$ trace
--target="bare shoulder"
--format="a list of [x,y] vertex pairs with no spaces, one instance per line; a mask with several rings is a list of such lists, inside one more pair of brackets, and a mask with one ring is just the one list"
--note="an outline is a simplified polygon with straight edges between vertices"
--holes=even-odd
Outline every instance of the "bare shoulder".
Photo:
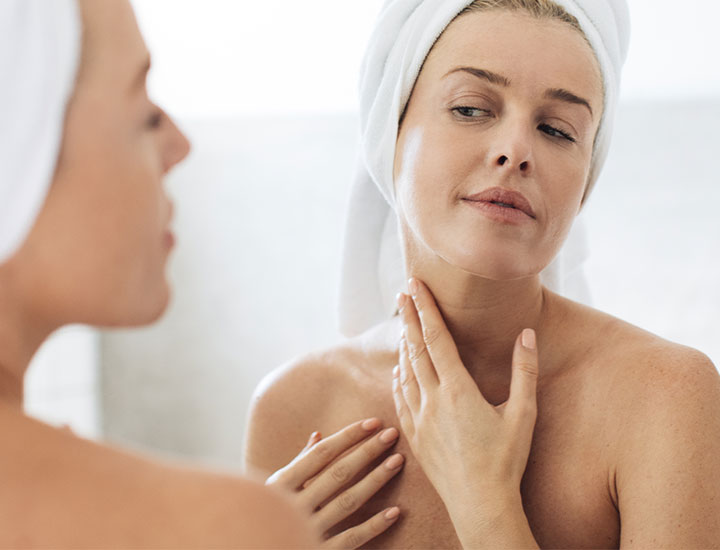
[[[385,363],[396,361],[396,353],[385,336],[393,330],[382,325],[355,338],[349,339],[336,346],[300,357],[274,370],[264,378],[255,390],[251,403],[245,446],[245,464],[248,471],[255,476],[266,476],[287,464],[305,445],[313,430],[324,429],[333,431],[361,418],[355,416],[355,408],[347,398],[359,395],[375,385],[384,383],[381,379]],[[332,433],[322,433],[326,437]]]
[[672,342],[625,321],[589,307],[559,297],[554,303],[558,317],[562,317],[561,328],[564,343],[570,343],[570,357],[579,363],[582,359],[619,383],[616,388],[619,392],[624,388],[638,397],[658,395],[657,390],[662,386],[676,388],[676,384],[682,382],[687,390],[694,388],[710,392],[720,381],[717,369],[706,355],[695,349]]
[[588,387],[595,384],[602,389],[593,407],[602,411],[607,444],[611,447],[610,491],[621,518],[621,548],[671,547],[694,548],[717,548],[720,540],[720,459],[720,375],[709,358],[697,350],[671,342],[613,317],[582,306],[564,304],[564,313],[570,327],[568,331],[578,358],[582,357],[590,374],[583,379]]
[[0,500],[0,547],[189,547],[206,548],[211,546],[267,548],[312,545],[312,539],[300,515],[284,498],[253,482],[238,477],[162,462],[83,439],[18,414],[0,414],[0,425],[12,435],[5,439],[3,452],[0,456],[0,480],[3,490]]
[[335,406],[335,401],[358,374],[358,366],[362,361],[362,351],[355,341],[350,341],[332,348],[307,354],[275,369],[264,378],[255,390],[251,400],[250,411],[246,433],[245,454],[245,464],[247,472],[258,477],[265,477],[288,463],[305,445],[311,434],[308,429],[313,430]]

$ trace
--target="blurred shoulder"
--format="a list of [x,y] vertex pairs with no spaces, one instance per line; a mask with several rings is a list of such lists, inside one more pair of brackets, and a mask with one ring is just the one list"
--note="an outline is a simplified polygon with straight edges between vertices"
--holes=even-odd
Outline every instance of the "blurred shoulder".
[[[234,476],[196,469],[185,465],[168,463],[77,437],[66,431],[57,429],[33,419],[0,411],[0,426],[13,428],[0,457],[0,479],[3,489],[0,499],[0,547],[178,547],[217,547],[288,548],[311,544],[311,534],[289,501],[254,482]],[[30,507],[16,505],[24,501],[35,503]]]

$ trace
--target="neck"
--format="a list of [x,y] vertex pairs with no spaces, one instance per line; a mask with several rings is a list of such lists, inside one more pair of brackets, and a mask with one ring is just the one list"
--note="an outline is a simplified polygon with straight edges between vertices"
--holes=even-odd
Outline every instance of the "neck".
[[7,283],[7,277],[0,276],[0,403],[22,410],[23,401],[24,377],[33,356],[43,342],[51,333],[54,327],[44,326],[38,322],[38,317],[31,314],[16,297],[22,293],[12,291],[13,286]]
[[466,368],[481,388],[506,399],[510,382],[512,354],[515,340],[524,328],[534,328],[541,342],[545,308],[546,295],[538,276],[508,281],[498,281],[486,279],[464,272],[442,260],[409,266],[408,273],[424,282],[433,294]]

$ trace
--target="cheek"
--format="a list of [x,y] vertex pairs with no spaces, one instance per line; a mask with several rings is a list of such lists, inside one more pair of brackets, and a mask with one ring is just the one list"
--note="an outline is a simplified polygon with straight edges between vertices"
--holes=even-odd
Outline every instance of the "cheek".
[[399,217],[419,236],[423,234],[431,233],[430,228],[443,222],[443,215],[454,202],[458,183],[464,179],[462,153],[458,147],[454,147],[438,133],[432,134],[419,128],[413,128],[398,143],[398,151],[396,155],[395,190]]
[[553,256],[558,252],[568,234],[579,211],[587,180],[589,169],[589,161],[583,158],[572,162],[560,163],[549,163],[545,165],[550,167],[540,180],[545,182],[542,193],[545,198],[546,210],[545,214],[546,225],[543,237],[545,244],[544,248]]

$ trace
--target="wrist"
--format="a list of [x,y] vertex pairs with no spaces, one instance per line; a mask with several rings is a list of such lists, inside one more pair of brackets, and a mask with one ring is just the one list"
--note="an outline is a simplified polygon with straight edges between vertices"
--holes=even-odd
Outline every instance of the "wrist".
[[504,490],[494,490],[476,491],[471,499],[461,498],[455,499],[452,505],[446,505],[457,534],[464,548],[539,548],[533,536],[523,506],[519,489],[514,491]]

